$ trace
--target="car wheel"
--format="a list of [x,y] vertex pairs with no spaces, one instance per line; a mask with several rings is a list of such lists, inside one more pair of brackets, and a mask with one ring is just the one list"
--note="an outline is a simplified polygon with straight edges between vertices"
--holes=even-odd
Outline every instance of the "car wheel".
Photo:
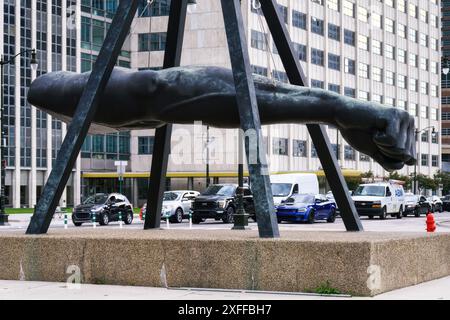
[[199,224],[204,221],[203,220],[202,218],[194,217],[192,219],[193,224]]
[[234,221],[234,212],[235,214],[234,208],[230,206],[230,207],[227,208],[225,217],[221,220],[225,223],[233,223]]
[[380,219],[383,220],[385,220],[387,215],[387,212],[386,207],[383,207],[382,211],[380,215]]
[[82,224],[83,223],[77,222],[73,222],[73,223],[76,227],[80,227]]
[[372,215],[370,215],[368,216],[369,220],[375,219],[374,218],[374,216]]
[[177,223],[181,223],[183,220],[183,214],[184,214],[182,209],[180,208],[178,208],[175,213],[174,216],[173,216],[170,218],[171,222]]
[[124,222],[126,222],[124,223],[128,225],[132,224],[133,220],[133,214],[132,212],[128,212],[128,214],[127,214]]
[[308,221],[306,221],[310,224],[313,224],[315,220],[315,215],[314,210],[311,210],[308,217]]
[[420,217],[420,210],[419,209],[415,209],[414,214],[415,217]]
[[282,220],[281,219],[277,219],[278,224],[281,224],[282,222]]
[[333,210],[330,216],[327,220],[328,223],[334,223],[336,219],[336,212],[337,211]]
[[99,220],[99,224],[103,226],[105,226],[109,224],[109,217],[108,213],[102,213]]
[[398,212],[396,217],[398,218],[396,219],[401,219],[403,216],[403,207],[401,206],[399,210],[399,212]]
[[407,217],[407,215],[408,215],[406,211],[403,211],[402,215],[403,217]]

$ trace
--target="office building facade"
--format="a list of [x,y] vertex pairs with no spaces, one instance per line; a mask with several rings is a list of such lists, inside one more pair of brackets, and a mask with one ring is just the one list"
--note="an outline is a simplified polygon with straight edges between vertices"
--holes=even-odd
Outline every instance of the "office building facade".
[[[279,5],[310,86],[323,88],[356,98],[374,101],[406,110],[414,115],[418,129],[435,126],[437,135],[426,130],[417,143],[418,161],[417,172],[432,176],[441,167],[441,143],[440,106],[440,5],[438,1],[394,0],[312,0],[306,1],[280,0]],[[27,47],[37,47],[40,67],[37,74],[54,70],[88,71],[93,65],[118,1],[63,1],[4,1],[1,26],[5,34],[1,47],[7,56]],[[25,60],[20,63],[9,67],[4,80],[7,85],[5,100],[8,105],[8,161],[7,190],[11,206],[33,206],[51,167],[67,126],[25,104],[26,86],[36,75],[27,69]],[[118,184],[114,160],[128,160],[124,190],[134,204],[139,205],[145,200],[151,162],[154,130],[142,130],[108,135],[91,135],[86,141],[61,204],[79,203],[81,195],[117,190]],[[175,126],[166,188],[190,188],[201,190],[205,185],[206,158],[209,158],[212,182],[236,182],[237,164],[237,130],[198,129],[191,126]],[[230,66],[220,1],[197,0],[197,6],[189,8],[182,60],[182,65],[201,65]],[[148,6],[146,1],[141,1],[139,11],[118,62],[120,66],[140,70],[162,68],[170,0],[155,0]],[[304,124],[264,126],[263,130],[271,172],[286,172],[313,171],[323,175],[319,159]],[[250,0],[242,0],[242,6],[253,72],[286,82],[286,75],[257,2]],[[381,178],[387,174],[377,163],[350,147],[336,130],[330,127],[327,131],[345,175],[355,175],[369,170]],[[182,149],[190,156],[180,159],[180,146],[190,144],[190,149]],[[414,168],[406,167],[400,173],[412,174]],[[225,148],[216,148],[225,139]],[[204,156],[210,148],[209,157]]]
[[[440,5],[438,1],[389,1],[311,0],[307,1],[281,0],[279,4],[303,69],[307,77],[309,86],[322,88],[359,99],[369,100],[406,110],[415,117],[416,127],[420,130],[429,127],[435,127],[436,134],[426,129],[417,139],[417,153],[418,161],[416,172],[431,176],[441,168],[440,81]],[[198,0],[196,8],[191,9],[188,15],[182,65],[215,65],[225,67],[230,66],[221,10],[219,1]],[[304,124],[264,126],[263,133],[267,148],[271,172],[313,171],[323,175],[320,163]],[[131,68],[140,70],[161,68],[162,63],[169,1],[155,1],[153,7],[137,18],[131,36]],[[280,81],[288,81],[257,1],[242,1],[242,5],[250,55],[253,71]],[[203,159],[197,162],[183,163],[174,160],[177,154],[171,153],[167,188],[194,188],[200,190],[205,187],[206,145],[210,145],[215,136],[225,137],[224,129],[209,133],[211,143],[207,143],[206,127],[201,131],[183,126],[175,126],[183,137],[190,131],[193,138],[201,148],[192,148],[191,159]],[[145,190],[150,168],[153,139],[153,129],[131,132],[131,158],[127,173],[129,194],[135,203],[142,203],[145,198]],[[362,172],[372,171],[376,177],[385,177],[388,173],[369,157],[354,150],[335,129],[328,127],[328,134],[345,175],[356,175]],[[208,157],[213,181],[236,181],[236,163],[224,161],[224,153],[237,160],[237,146],[215,152]],[[100,180],[116,179],[114,173],[83,172],[84,179],[94,185]],[[414,171],[414,167],[406,167],[399,172],[411,176]],[[172,144],[179,145],[180,138],[175,136],[172,140]]]

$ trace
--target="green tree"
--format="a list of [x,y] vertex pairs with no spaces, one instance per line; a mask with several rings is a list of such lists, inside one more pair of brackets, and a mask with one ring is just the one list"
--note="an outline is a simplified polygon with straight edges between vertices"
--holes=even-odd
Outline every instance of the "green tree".
[[438,171],[434,176],[437,186],[442,185],[443,189],[443,194],[445,195],[449,193],[450,191],[450,173],[446,172]]
[[412,180],[410,176],[404,175],[399,174],[397,171],[394,171],[389,173],[388,178],[390,180],[394,180],[403,181],[404,183],[404,189],[407,190],[412,188]]
[[369,180],[373,181],[374,176],[373,172],[369,170],[368,172],[365,172],[361,174],[361,178],[365,179],[369,179]]
[[349,190],[354,190],[362,183],[362,179],[361,174],[360,176],[350,177],[345,177],[345,180],[347,184]]
[[438,188],[438,183],[436,179],[429,177],[423,174],[417,174],[416,178],[418,185],[418,187],[420,191],[429,189],[434,190]]

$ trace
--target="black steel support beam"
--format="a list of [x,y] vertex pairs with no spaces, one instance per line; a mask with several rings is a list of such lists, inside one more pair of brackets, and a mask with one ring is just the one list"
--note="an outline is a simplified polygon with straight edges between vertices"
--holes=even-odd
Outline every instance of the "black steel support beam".
[[[320,160],[338,206],[347,231],[363,231],[363,227],[360,220],[353,202],[349,194],[348,188],[345,181],[332,148],[324,126],[315,124],[309,124],[307,126]],[[262,10],[265,17],[284,67],[290,82],[295,85],[305,86],[306,78],[303,72],[298,58],[294,51],[290,37],[278,8],[277,0],[260,0]]]
[[138,7],[138,1],[120,1],[119,5],[87,84],[82,94],[72,121],[69,127],[63,143],[59,152],[53,169],[46,183],[27,230],[26,234],[41,234],[46,233],[48,229],[57,206],[69,177],[75,164],[81,147],[87,134],[94,115],[101,97],[107,84],[132,22]]
[[[262,140],[261,125],[250,64],[246,37],[241,9],[239,0],[221,0],[223,14],[230,56],[236,91],[236,98],[239,111],[241,127],[244,133],[251,132],[257,136],[258,142],[258,147],[262,146]],[[252,191],[253,194],[259,232],[259,236],[263,238],[274,238],[279,237],[279,231],[274,209],[273,199],[267,165],[266,156],[265,152],[258,152],[251,157],[250,143],[246,142],[245,146]],[[252,160],[256,157],[256,161]]]
[[[163,194],[165,190],[168,161],[170,150],[170,143],[173,125],[169,124],[156,129],[152,158],[151,175],[149,183],[147,206],[144,225],[144,229],[152,229],[160,227],[161,214],[163,198]],[[182,0],[178,1],[171,1],[165,52],[163,68],[168,68],[175,67],[180,65],[185,25],[187,6],[188,0]]]

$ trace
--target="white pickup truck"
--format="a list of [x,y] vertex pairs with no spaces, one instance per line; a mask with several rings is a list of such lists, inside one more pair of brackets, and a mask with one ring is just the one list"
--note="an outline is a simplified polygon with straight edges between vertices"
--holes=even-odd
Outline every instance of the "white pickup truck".
[[385,219],[388,214],[401,220],[405,205],[405,197],[403,188],[404,187],[398,184],[388,183],[383,183],[361,184],[354,192],[352,198],[354,201],[357,211],[360,216],[368,216],[371,220],[374,216],[378,216],[382,219]]

